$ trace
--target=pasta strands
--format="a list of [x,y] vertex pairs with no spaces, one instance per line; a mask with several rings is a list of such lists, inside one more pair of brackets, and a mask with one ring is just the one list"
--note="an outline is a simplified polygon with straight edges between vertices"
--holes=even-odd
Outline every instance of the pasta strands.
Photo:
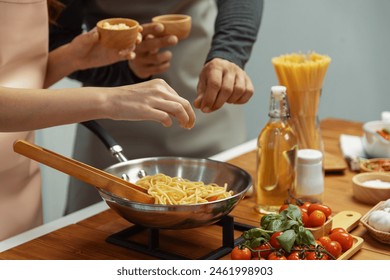
[[231,191],[227,191],[227,183],[222,187],[216,184],[205,184],[202,182],[194,182],[178,177],[172,177],[159,173],[158,174],[145,176],[136,182],[137,185],[148,190],[148,193],[155,198],[155,204],[175,205],[192,204],[196,204],[208,202],[229,197],[234,193]]

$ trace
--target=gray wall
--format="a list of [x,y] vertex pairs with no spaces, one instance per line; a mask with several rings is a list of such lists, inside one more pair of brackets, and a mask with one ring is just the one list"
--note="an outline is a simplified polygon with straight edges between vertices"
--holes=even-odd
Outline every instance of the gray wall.
[[[249,103],[245,105],[248,128],[248,139],[255,138],[267,121],[268,101],[270,87],[278,83],[271,62],[271,58],[285,53],[314,51],[329,55],[332,59],[324,83],[319,113],[319,118],[335,117],[358,121],[365,121],[379,119],[381,111],[390,110],[390,100],[387,88],[389,76],[390,54],[390,38],[388,30],[390,23],[390,18],[387,14],[390,10],[390,0],[381,0],[266,0],[264,13],[258,40],[253,50],[252,57],[246,68],[254,83],[255,95]],[[61,173],[44,167],[44,199],[45,221],[50,221],[62,215],[66,193],[67,177]],[[46,147],[70,156],[74,137],[74,125],[47,129],[38,132],[38,141]],[[63,79],[56,87],[78,86],[78,84]]]
[[314,51],[329,55],[332,59],[323,86],[322,96],[319,113],[319,118],[336,117],[359,121],[365,121],[379,119],[381,111],[390,110],[390,95],[387,90],[388,86],[390,58],[390,35],[389,31],[390,21],[388,14],[390,10],[390,1],[386,0],[292,0],[266,0],[264,13],[258,40],[255,46],[251,59],[246,68],[253,80],[256,92],[256,96],[246,105],[249,128],[248,136],[252,138],[256,136],[265,123],[267,115],[269,90],[272,85],[277,84],[275,73],[271,62],[271,58],[285,53]]

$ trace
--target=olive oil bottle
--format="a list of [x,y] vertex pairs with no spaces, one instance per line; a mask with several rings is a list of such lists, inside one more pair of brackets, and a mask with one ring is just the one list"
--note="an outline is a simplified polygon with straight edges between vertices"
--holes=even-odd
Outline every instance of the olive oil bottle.
[[296,179],[296,166],[298,147],[298,141],[291,122],[288,103],[286,93],[286,87],[282,86],[273,86],[271,89],[269,116],[269,121],[262,130],[258,138],[257,147],[257,155],[256,178],[255,188],[256,194],[256,210],[263,214],[277,212],[282,204],[289,198],[289,191],[293,191]]

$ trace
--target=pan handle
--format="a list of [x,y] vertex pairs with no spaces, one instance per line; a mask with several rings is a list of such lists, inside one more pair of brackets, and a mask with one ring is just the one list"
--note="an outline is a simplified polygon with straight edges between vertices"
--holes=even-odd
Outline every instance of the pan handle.
[[124,156],[123,152],[122,154],[123,149],[107,131],[95,121],[94,120],[90,120],[90,121],[81,122],[80,124],[81,124],[87,128],[97,136],[102,142],[114,157],[120,162],[125,162],[129,160]]

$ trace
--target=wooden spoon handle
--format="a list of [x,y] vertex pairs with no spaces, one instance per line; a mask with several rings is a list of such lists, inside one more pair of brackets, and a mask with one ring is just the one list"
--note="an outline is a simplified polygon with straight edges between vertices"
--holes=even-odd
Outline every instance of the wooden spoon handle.
[[118,196],[126,198],[132,201],[151,204],[154,203],[154,198],[147,194],[145,189],[124,180],[111,174],[78,161],[61,155],[36,145],[23,140],[19,140],[14,143],[14,151],[27,157],[65,173],[98,188],[104,189]]

